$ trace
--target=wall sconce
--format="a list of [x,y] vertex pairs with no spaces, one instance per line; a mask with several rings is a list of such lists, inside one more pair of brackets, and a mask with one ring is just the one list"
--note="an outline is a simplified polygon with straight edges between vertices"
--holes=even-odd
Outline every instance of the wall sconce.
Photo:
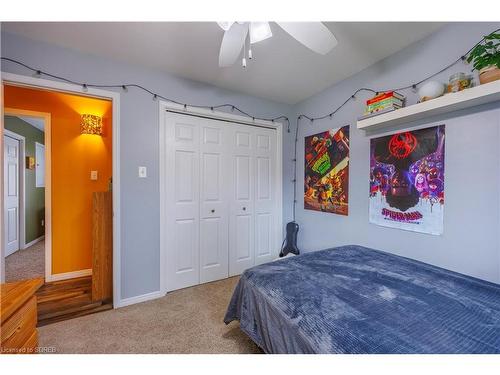
[[101,135],[102,133],[102,119],[100,116],[88,114],[83,114],[81,117],[81,134],[88,134]]

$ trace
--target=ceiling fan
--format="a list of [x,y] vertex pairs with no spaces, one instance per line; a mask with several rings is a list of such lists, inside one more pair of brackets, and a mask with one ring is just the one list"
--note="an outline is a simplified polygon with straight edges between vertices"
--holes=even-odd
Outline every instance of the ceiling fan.
[[[225,31],[223,37],[219,55],[219,67],[227,67],[233,65],[240,55],[243,48],[249,38],[250,47],[247,54],[246,47],[242,59],[242,66],[246,68],[246,57],[253,59],[251,45],[272,37],[271,28],[269,22],[217,22],[220,27]],[[302,44],[317,53],[324,55],[331,51],[338,43],[336,38],[326,26],[320,22],[276,22],[282,29]]]

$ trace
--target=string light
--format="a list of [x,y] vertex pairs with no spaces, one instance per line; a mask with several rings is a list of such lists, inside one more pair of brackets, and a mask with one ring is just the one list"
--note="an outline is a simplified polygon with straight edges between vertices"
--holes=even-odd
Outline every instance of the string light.
[[274,120],[275,121],[283,120],[287,125],[287,129],[290,130],[290,121],[288,117],[284,115],[269,118],[253,116],[235,105],[226,103],[213,106],[198,105],[186,103],[182,103],[178,101],[161,95],[150,90],[142,85],[130,83],[131,84],[99,84],[83,83],[60,76],[38,69],[32,67],[18,60],[2,56],[0,59],[23,67],[33,72],[35,76],[40,77],[44,76],[75,85],[81,86],[83,91],[87,92],[89,88],[114,89],[122,89],[125,93],[131,88],[135,88],[150,94],[154,100],[160,99],[183,106],[185,108],[189,107],[203,109],[210,109],[213,111],[217,109],[230,108],[231,111],[236,111],[246,117],[254,119],[252,120],[270,121]]
[[[295,222],[296,195],[297,191],[296,184],[296,172],[298,133],[299,121],[303,118],[310,120],[311,124],[316,120],[320,120],[328,118],[332,119],[335,114],[351,100],[356,100],[356,94],[363,92],[369,92],[375,94],[382,92],[393,91],[399,91],[409,89],[416,91],[418,86],[428,80],[445,71],[460,62],[465,62],[468,54],[478,45],[484,41],[485,37],[483,38],[457,59],[440,70],[430,75],[415,83],[408,85],[390,89],[378,90],[374,90],[370,88],[362,88],[358,89],[351,95],[339,106],[336,109],[325,115],[313,117],[303,114],[298,114],[296,119],[294,155],[292,161],[294,164],[294,178],[292,181],[294,185],[293,216]],[[110,89],[117,88],[121,88],[126,92],[131,88],[137,88],[153,96],[153,100],[161,99],[176,104],[181,105],[186,109],[188,104],[177,101],[160,95],[150,90],[143,86],[136,84],[106,85],[107,84],[88,84],[75,81],[34,68],[24,63],[14,59],[6,57],[1,57],[1,60],[7,61],[21,66],[35,73],[37,77],[45,76],[65,82],[77,85],[82,86],[83,91],[88,91],[88,87],[99,88],[106,88]],[[253,116],[234,105],[230,104],[223,104],[215,106],[211,106],[195,105],[189,104],[189,107],[213,110],[228,107],[233,111],[235,110],[244,116],[251,118],[253,121],[257,120],[271,121],[284,120],[287,124],[287,132],[290,133],[290,121],[287,116],[282,115],[272,118],[263,118]],[[253,57],[251,51],[249,51],[249,60]],[[491,34],[500,31],[500,28],[490,33]],[[246,66],[246,59],[243,64]]]
[[[298,129],[300,121],[303,118],[309,119],[312,125],[314,120],[321,120],[327,118],[332,119],[334,115],[350,101],[356,99],[356,94],[363,91],[370,92],[377,95],[382,92],[393,91],[399,91],[408,89],[417,90],[417,86],[443,72],[460,62],[466,61],[466,56],[477,46],[485,40],[485,36],[475,44],[464,54],[454,61],[447,65],[437,72],[434,73],[415,83],[409,85],[391,89],[375,90],[368,88],[361,88],[357,90],[339,106],[334,110],[326,115],[313,117],[303,114],[298,114],[296,122],[295,136],[294,159],[291,160],[294,164],[294,180],[292,181],[294,185],[293,221],[295,221],[296,195],[297,190],[295,181],[296,179],[297,147],[298,139]],[[500,28],[494,31],[490,34],[500,31]]]

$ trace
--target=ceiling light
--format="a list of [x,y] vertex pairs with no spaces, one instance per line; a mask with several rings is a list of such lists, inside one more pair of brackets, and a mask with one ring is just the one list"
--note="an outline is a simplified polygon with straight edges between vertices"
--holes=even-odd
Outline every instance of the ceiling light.
[[264,40],[269,38],[273,35],[272,34],[269,23],[267,22],[251,22],[250,25],[250,43],[253,44]]
[[227,21],[223,22],[217,22],[217,23],[219,26],[220,27],[225,31],[229,30],[232,25],[235,22],[230,22]]

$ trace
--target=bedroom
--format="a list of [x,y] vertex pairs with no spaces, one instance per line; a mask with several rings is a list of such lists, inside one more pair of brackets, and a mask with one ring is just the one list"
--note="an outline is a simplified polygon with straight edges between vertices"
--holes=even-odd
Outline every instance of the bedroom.
[[[354,22],[355,16],[342,22],[257,22],[215,23],[221,19],[281,19],[265,13],[255,17],[215,13],[203,22],[22,22],[1,22],[1,68],[5,104],[12,86],[104,99],[112,106],[112,245],[108,249],[112,259],[113,309],[37,327],[38,349],[62,353],[413,353],[498,353],[500,349],[500,291],[499,192],[500,90],[494,58],[484,67],[472,47],[498,41],[499,22],[430,22],[423,16],[413,22]],[[292,253],[279,260],[281,251]]]

